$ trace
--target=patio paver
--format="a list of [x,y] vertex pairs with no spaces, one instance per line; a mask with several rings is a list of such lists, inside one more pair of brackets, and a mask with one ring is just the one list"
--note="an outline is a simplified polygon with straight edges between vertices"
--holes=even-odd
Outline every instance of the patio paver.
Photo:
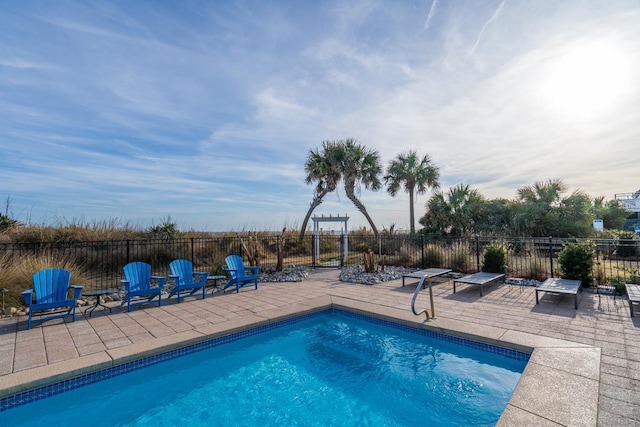
[[[487,340],[503,340],[541,349],[548,347],[550,352],[535,350],[527,369],[538,374],[528,378],[517,391],[525,396],[514,395],[501,420],[504,425],[590,425],[606,426],[640,425],[640,315],[630,319],[626,301],[611,296],[582,293],[579,297],[579,308],[575,311],[572,297],[548,295],[536,306],[534,288],[503,285],[488,288],[482,298],[475,288],[463,288],[454,294],[451,281],[433,280],[436,318],[428,323],[430,327],[476,335]],[[261,283],[259,289],[245,288],[240,293],[212,294],[204,300],[188,298],[178,305],[173,300],[163,301],[163,307],[145,306],[126,312],[113,303],[113,314],[96,311],[91,318],[78,314],[76,322],[53,320],[26,330],[26,317],[0,318],[0,398],[6,388],[30,376],[46,382],[47,376],[64,374],[65,369],[85,369],[93,363],[105,364],[111,359],[126,360],[140,351],[151,351],[161,345],[175,345],[183,339],[194,340],[233,328],[240,328],[248,322],[303,310],[307,301],[325,298],[328,303],[348,300],[351,306],[376,307],[378,313],[386,313],[404,321],[420,321],[409,312],[414,286],[402,286],[401,279],[374,285],[363,285],[339,282],[336,269],[316,269],[301,283]],[[531,391],[540,395],[538,387],[551,384],[563,389],[567,395],[585,394],[577,397],[588,402],[585,408],[568,408],[561,402],[547,402],[544,395],[531,399]],[[429,307],[428,292],[422,291],[416,301],[416,309]]]

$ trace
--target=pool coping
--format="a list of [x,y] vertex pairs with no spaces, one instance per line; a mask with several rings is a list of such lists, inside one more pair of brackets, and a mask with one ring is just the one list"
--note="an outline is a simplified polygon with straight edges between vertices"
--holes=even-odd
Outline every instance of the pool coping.
[[428,321],[423,317],[416,317],[409,311],[336,296],[323,296],[292,306],[274,309],[152,340],[104,351],[70,360],[4,375],[0,387],[0,399],[34,389],[174,350],[307,314],[333,308],[373,317],[407,326],[515,350],[531,354],[529,361],[497,425],[550,425],[595,426],[597,421],[597,406],[600,377],[600,348],[559,339],[542,337],[534,334],[449,319],[438,318]]

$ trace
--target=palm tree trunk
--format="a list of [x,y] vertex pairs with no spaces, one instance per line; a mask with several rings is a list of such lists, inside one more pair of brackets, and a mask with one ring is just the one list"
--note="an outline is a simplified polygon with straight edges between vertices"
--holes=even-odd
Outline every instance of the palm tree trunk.
[[414,193],[413,189],[410,189],[409,193],[410,213],[410,234],[413,235],[415,234],[415,224],[414,203]]
[[379,233],[376,227],[368,213],[364,205],[358,199],[355,194],[355,183],[351,182],[349,183],[345,182],[345,191],[347,196],[365,217],[369,223],[377,240],[379,237]]
[[299,239],[303,240],[307,225],[312,213],[322,202],[323,197],[331,191],[324,190],[320,193],[315,195],[312,201],[305,217],[303,223],[301,227]]

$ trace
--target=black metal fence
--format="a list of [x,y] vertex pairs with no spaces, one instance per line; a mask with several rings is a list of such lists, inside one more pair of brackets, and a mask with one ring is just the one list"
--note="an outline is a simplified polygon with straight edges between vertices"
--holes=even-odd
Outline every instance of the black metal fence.
[[[481,268],[485,246],[498,241],[506,250],[507,273],[511,277],[521,277],[541,280],[561,275],[557,255],[569,239],[551,238],[489,238],[477,237],[453,239],[431,240],[420,236],[398,235],[382,235],[378,240],[372,235],[353,235],[343,236],[327,234],[315,236],[309,235],[302,239],[269,235],[241,239],[237,237],[106,241],[10,243],[0,243],[0,268],[8,263],[31,257],[50,257],[52,263],[63,260],[72,262],[81,268],[88,282],[87,288],[106,288],[119,286],[123,266],[132,261],[143,261],[152,265],[154,274],[169,275],[169,262],[178,258],[190,259],[197,271],[207,271],[212,274],[224,274],[224,258],[230,254],[240,254],[246,261],[253,260],[265,271],[288,268],[292,265],[316,268],[363,264],[365,254],[372,252],[378,267],[393,265],[415,268],[441,267],[464,273],[478,272]],[[640,273],[640,246],[638,240],[590,239],[595,244],[596,252],[593,274],[596,284],[604,284],[614,279],[627,281]]]

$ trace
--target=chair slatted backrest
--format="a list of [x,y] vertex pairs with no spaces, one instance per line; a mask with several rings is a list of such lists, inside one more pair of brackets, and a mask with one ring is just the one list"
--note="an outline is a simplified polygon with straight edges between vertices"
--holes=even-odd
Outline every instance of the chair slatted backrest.
[[36,300],[38,304],[55,302],[68,300],[67,299],[70,281],[70,272],[66,270],[58,268],[53,268],[49,269],[45,269],[37,272],[33,275],[34,291],[35,289]]
[[134,291],[137,290],[145,290],[151,288],[151,265],[143,262],[131,262],[123,267],[126,280],[130,282],[130,290]]
[[183,259],[178,259],[170,262],[170,268],[173,275],[179,276],[180,280],[185,283],[189,283],[193,282],[193,265],[191,261]]
[[245,275],[245,271],[243,259],[237,255],[230,255],[226,257],[225,261],[227,265],[230,272],[232,278],[236,278],[241,277]]

